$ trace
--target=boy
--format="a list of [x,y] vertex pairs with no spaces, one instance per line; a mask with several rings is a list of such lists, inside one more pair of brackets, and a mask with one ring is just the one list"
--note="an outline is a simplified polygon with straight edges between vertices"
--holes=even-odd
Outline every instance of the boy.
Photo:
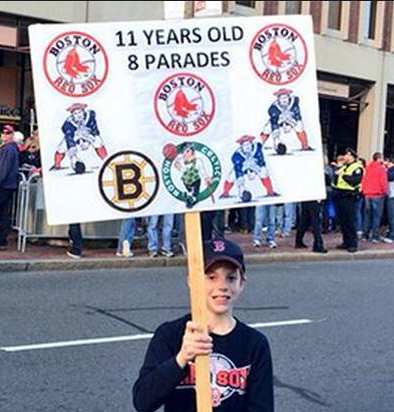
[[153,412],[163,405],[165,412],[189,412],[196,411],[196,403],[194,385],[194,360],[197,355],[210,355],[211,373],[212,403],[215,412],[274,412],[273,397],[272,366],[269,346],[265,336],[233,317],[233,306],[243,289],[246,281],[244,259],[241,249],[233,242],[223,239],[204,242],[205,296],[208,313],[208,319],[210,334],[206,334],[198,324],[190,320],[190,315],[162,324],[156,331],[149,345],[143,365],[133,389],[134,405],[138,412]]

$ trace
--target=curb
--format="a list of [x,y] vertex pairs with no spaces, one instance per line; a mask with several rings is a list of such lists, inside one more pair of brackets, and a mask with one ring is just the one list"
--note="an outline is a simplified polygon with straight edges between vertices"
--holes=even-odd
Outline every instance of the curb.
[[[61,259],[42,260],[38,259],[34,260],[0,260],[0,272],[21,272],[44,271],[71,271],[101,269],[117,269],[138,268],[161,267],[187,267],[187,257],[161,258],[138,257],[133,259],[105,258],[83,258],[79,260]],[[370,260],[381,259],[394,259],[394,251],[380,250],[371,251],[371,250],[349,253],[345,251],[331,251],[327,254],[316,254],[312,252],[302,252],[298,253],[290,252],[285,252],[274,254],[246,254],[246,264],[277,263],[300,262],[339,261]]]

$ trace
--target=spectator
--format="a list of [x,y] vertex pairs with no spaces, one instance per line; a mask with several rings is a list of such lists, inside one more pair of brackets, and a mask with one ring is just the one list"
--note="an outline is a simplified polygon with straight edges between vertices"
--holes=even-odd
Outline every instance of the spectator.
[[136,219],[133,217],[129,218],[123,219],[121,226],[118,238],[118,243],[116,252],[116,256],[120,257],[129,258],[133,257],[132,247],[136,228]]
[[206,211],[201,213],[202,238],[205,241],[211,240],[217,238],[224,238],[224,210],[218,211]]
[[182,214],[175,214],[174,217],[174,226],[172,232],[172,236],[173,238],[177,238],[178,242],[178,253],[179,253],[186,256],[187,254],[185,243],[185,234],[184,215]]
[[275,239],[275,225],[276,209],[276,205],[264,205],[255,207],[255,223],[253,235],[253,247],[260,247],[262,243],[261,238],[262,233],[263,225],[266,221],[268,223],[266,236],[267,242],[268,247],[272,249],[277,247]]
[[19,161],[20,167],[27,170],[32,173],[39,173],[41,168],[41,163],[39,143],[38,139],[32,138],[27,138],[24,146],[24,150],[19,153]]
[[254,218],[255,212],[254,207],[242,207],[244,208],[239,208],[239,225],[240,229],[239,230],[241,233],[248,234],[253,232],[254,224]]
[[74,224],[70,224],[68,232],[69,240],[69,247],[67,251],[67,255],[75,259],[80,259],[82,256],[83,243],[83,239],[81,229],[81,225],[78,223]]
[[1,135],[2,142],[0,146],[0,250],[7,250],[8,236],[11,229],[11,213],[12,201],[14,193],[17,189],[18,185],[19,154],[17,145],[14,141],[14,129],[12,125],[5,125],[2,130]]
[[20,151],[24,150],[24,142],[25,138],[22,132],[18,131],[15,131],[14,134],[14,141],[17,145],[18,146],[18,150]]
[[303,238],[306,232],[311,225],[312,228],[314,240],[313,247],[313,252],[320,253],[327,253],[327,249],[324,247],[322,235],[321,233],[322,221],[321,215],[322,211],[322,205],[321,201],[308,201],[304,202],[301,202],[301,217],[297,228],[295,246],[297,248],[307,248],[308,246],[303,242]]
[[382,214],[383,212],[384,202],[387,192],[388,185],[387,176],[387,172],[383,164],[383,157],[381,153],[377,152],[373,154],[373,159],[367,166],[362,181],[362,190],[365,199],[364,214],[364,238],[371,241],[373,243],[378,243],[380,240],[379,231]]
[[387,208],[388,230],[386,237],[382,240],[386,243],[394,243],[394,159],[392,158],[387,161],[388,186],[388,189],[386,201]]
[[160,215],[155,215],[150,217],[149,220],[147,232],[148,232],[148,248],[150,257],[157,258],[159,251],[161,255],[168,257],[173,257],[174,253],[172,252],[171,239],[171,232],[173,227],[174,221],[174,214],[167,214],[163,216],[162,231],[162,239],[163,245],[161,249],[159,250],[158,227]]
[[296,203],[286,203],[284,204],[277,205],[276,210],[277,226],[281,237],[290,237],[292,229],[294,224],[295,216],[295,211]]
[[[363,234],[364,224],[364,206],[365,202],[363,194],[361,190],[356,197],[355,204],[355,222],[356,230],[358,238],[361,238]],[[359,158],[359,162],[361,165],[363,169],[363,175],[364,177],[366,166],[366,160],[362,158]]]

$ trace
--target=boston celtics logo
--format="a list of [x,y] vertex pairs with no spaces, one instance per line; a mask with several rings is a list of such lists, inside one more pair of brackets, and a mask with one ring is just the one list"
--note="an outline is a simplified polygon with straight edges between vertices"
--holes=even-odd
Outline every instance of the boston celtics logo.
[[162,167],[162,177],[164,185],[171,195],[180,201],[185,203],[187,208],[192,208],[199,202],[203,201],[210,198],[211,202],[215,203],[214,193],[218,186],[221,178],[221,167],[219,159],[215,153],[208,147],[200,143],[194,142],[185,142],[178,145],[170,143],[166,144],[163,148],[163,154],[165,158]]

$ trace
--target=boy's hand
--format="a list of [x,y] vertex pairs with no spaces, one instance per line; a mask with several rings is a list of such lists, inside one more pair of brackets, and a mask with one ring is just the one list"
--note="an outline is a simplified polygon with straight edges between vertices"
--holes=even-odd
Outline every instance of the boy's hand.
[[192,321],[188,321],[186,325],[185,331],[183,337],[183,341],[182,346],[179,352],[176,357],[176,361],[181,368],[184,368],[187,364],[189,362],[194,360],[196,356],[201,355],[209,355],[212,351],[213,346],[212,339],[208,334],[204,332],[203,328],[197,323]]

